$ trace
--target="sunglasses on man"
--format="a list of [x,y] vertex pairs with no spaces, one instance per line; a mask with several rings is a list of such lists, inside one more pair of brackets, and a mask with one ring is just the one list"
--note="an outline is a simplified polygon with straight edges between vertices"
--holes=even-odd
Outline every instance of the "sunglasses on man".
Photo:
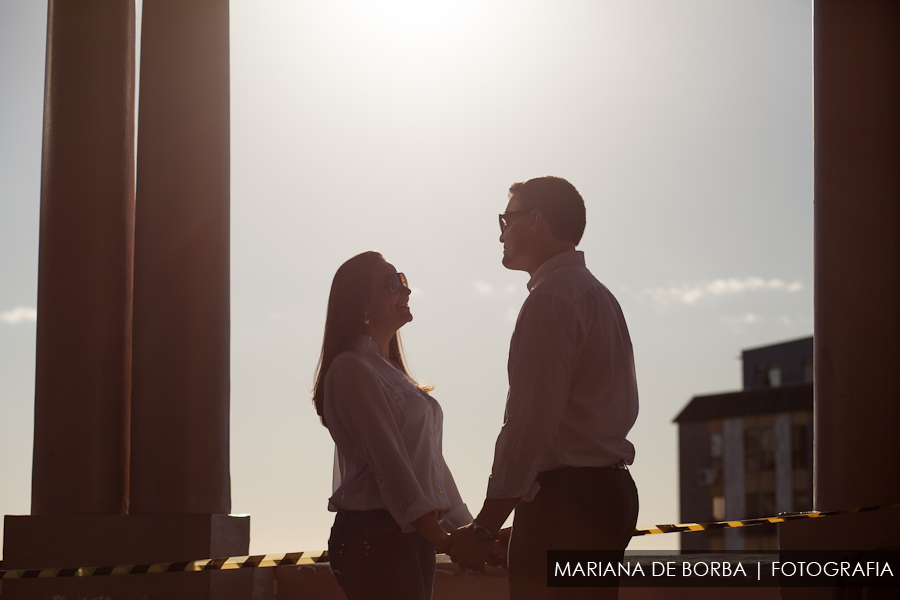
[[532,212],[531,210],[519,210],[515,211],[508,211],[508,212],[499,214],[499,221],[501,232],[501,234],[504,233],[509,226],[510,222],[509,218],[517,216],[523,216],[528,214]]

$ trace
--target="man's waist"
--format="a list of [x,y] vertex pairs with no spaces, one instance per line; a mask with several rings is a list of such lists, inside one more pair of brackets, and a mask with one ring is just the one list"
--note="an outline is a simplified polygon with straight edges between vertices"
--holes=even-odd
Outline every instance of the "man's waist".
[[611,470],[619,470],[628,471],[628,467],[623,458],[613,465],[603,466],[565,466],[544,471],[539,472],[535,480],[540,483],[544,483],[555,479],[572,477],[586,474],[606,471]]

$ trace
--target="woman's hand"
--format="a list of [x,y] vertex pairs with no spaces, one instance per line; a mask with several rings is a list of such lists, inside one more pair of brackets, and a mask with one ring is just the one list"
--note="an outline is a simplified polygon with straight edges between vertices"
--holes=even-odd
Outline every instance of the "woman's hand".
[[436,518],[436,514],[432,512],[425,515],[415,520],[412,524],[421,535],[434,547],[437,552],[446,552],[440,547],[445,547],[448,543],[450,536],[445,532]]

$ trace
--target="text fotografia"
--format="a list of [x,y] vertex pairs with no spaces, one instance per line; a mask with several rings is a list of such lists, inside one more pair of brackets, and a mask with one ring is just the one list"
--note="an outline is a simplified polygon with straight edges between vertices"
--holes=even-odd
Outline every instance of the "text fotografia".
[[638,587],[782,587],[815,586],[866,587],[900,586],[900,552],[820,552],[747,553],[642,555],[618,556],[614,553],[595,551],[550,551],[547,563],[547,584],[551,587],[605,587],[609,586]]

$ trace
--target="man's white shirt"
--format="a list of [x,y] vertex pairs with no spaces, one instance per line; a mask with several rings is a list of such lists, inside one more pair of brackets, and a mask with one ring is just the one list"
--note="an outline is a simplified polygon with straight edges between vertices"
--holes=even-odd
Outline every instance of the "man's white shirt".
[[496,442],[494,460],[487,498],[522,498],[530,501],[540,488],[536,478],[539,472],[569,466],[601,467],[634,462],[634,447],[626,438],[638,415],[638,396],[632,346],[622,310],[611,292],[587,270],[582,251],[572,251],[554,256],[539,267],[528,283],[529,294],[520,311],[510,346],[508,366],[509,387],[504,424]]

